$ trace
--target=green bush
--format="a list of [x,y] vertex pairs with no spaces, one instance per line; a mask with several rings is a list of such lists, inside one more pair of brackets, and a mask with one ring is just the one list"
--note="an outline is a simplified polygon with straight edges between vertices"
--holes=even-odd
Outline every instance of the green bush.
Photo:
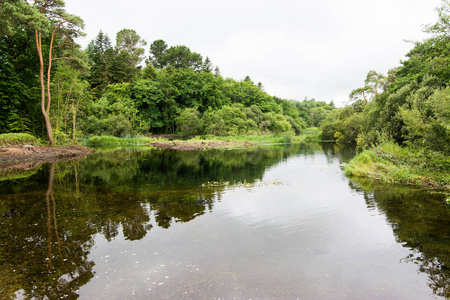
[[56,129],[54,130],[53,131],[53,137],[56,144],[61,145],[69,144],[72,142],[68,135],[60,130]]
[[391,183],[395,183],[444,188],[450,188],[450,158],[440,153],[424,149],[418,151],[409,147],[402,147],[392,141],[384,141],[377,146],[359,153],[349,164],[345,166],[344,170],[347,175],[376,179]]
[[217,111],[208,111],[203,114],[202,119],[204,125],[204,129],[203,130],[205,134],[210,135],[223,136],[227,134],[227,131],[225,122],[221,116],[217,114]]
[[129,120],[127,120],[124,116],[120,115],[114,115],[116,116],[111,116],[107,119],[103,120],[103,127],[105,128],[105,132],[112,135],[116,137],[127,137],[132,136],[133,132],[132,125]]
[[89,146],[103,146],[118,145],[116,146],[125,145],[147,145],[151,142],[155,142],[155,139],[150,137],[144,137],[124,138],[120,138],[112,136],[92,136],[83,142],[84,145]]
[[27,133],[8,133],[4,134],[0,134],[0,147],[9,147],[27,145],[37,145],[39,144],[37,139],[33,136]]
[[178,129],[183,137],[184,136],[195,135],[201,133],[203,126],[203,122],[201,118],[200,119],[200,114],[197,107],[192,108],[188,108],[184,109],[180,115],[176,118],[176,122]]

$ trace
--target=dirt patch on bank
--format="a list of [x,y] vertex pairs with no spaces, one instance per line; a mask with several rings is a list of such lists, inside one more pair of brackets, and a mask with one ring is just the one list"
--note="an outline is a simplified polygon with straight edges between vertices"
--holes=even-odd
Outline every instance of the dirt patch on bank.
[[92,149],[81,146],[69,146],[47,147],[37,147],[29,145],[25,145],[20,147],[0,148],[0,169],[16,169],[14,168],[28,169],[33,168],[43,163],[49,162],[53,162],[61,160],[70,160],[86,156],[94,152]]
[[247,147],[253,145],[252,143],[248,142],[218,141],[162,141],[158,142],[151,142],[150,145],[157,148],[178,150],[182,151],[195,150],[206,150],[219,148],[223,149],[230,148]]

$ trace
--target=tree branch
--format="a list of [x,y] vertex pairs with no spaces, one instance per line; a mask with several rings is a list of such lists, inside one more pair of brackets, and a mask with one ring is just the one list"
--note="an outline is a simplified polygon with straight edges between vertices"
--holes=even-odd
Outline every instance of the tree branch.
[[65,43],[55,46],[53,46],[53,48],[57,48],[70,45],[74,45],[76,44],[72,42],[70,43]]
[[43,13],[46,9],[49,3],[49,0],[47,0],[43,6],[41,8],[40,13]]
[[76,60],[74,58],[68,57],[60,57],[58,58],[52,58],[52,61],[57,60],[67,59],[70,60]]

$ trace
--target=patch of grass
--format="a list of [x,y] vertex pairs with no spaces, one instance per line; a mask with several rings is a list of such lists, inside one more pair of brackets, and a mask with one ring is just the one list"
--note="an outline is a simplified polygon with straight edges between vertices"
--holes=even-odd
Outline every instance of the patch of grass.
[[8,133],[6,134],[0,134],[0,147],[10,147],[26,145],[38,145],[39,143],[36,137],[26,133]]
[[111,136],[93,136],[86,139],[88,140],[83,141],[83,145],[88,146],[114,146],[137,145],[147,145],[151,142],[153,142],[157,140],[155,138],[147,137],[122,138],[115,137]]
[[[248,142],[259,145],[282,144],[289,144],[293,142],[315,142],[319,141],[318,134],[320,129],[316,128],[311,128],[305,131],[308,132],[295,137],[293,134],[270,134],[250,135],[228,136],[203,135],[195,136],[187,141],[220,141],[243,142]],[[148,145],[148,143],[158,141],[166,141],[169,139],[163,138],[140,137],[130,138],[121,138],[109,136],[92,136],[82,142],[83,146],[114,146],[137,145]]]
[[321,132],[319,128],[317,127],[312,127],[304,129],[300,135],[294,137],[293,141],[296,142],[320,142],[320,136]]
[[273,134],[268,134],[266,135],[249,135],[229,136],[225,136],[203,135],[194,137],[189,141],[221,141],[242,142],[250,142],[250,143],[266,145],[267,144],[288,144],[292,142],[293,135]]
[[318,127],[310,127],[308,128],[307,128],[303,130],[302,129],[302,134],[319,134],[320,132],[320,128]]
[[379,180],[389,183],[395,183],[420,186],[450,189],[450,158],[436,152],[432,153],[428,151],[412,149],[408,147],[403,147],[391,142],[387,142],[376,147],[362,152],[352,159],[348,165],[344,166],[344,171],[347,175]]
[[304,130],[301,135],[296,136],[292,134],[270,134],[250,135],[228,136],[223,136],[205,135],[197,136],[191,139],[193,141],[223,141],[244,142],[246,141],[255,144],[265,145],[274,144],[289,144],[295,142],[320,142],[319,136],[320,130],[316,127],[312,127]]
[[318,134],[306,134],[302,133],[301,135],[295,136],[293,138],[293,142],[308,142],[306,143],[320,142],[320,139]]

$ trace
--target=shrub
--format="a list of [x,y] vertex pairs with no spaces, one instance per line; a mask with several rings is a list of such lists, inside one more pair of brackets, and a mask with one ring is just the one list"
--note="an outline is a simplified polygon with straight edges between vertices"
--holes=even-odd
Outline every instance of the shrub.
[[224,136],[227,132],[225,122],[221,116],[219,115],[214,111],[209,111],[204,113],[202,119],[204,126],[204,133],[212,135],[220,136]]
[[200,117],[197,106],[193,108],[188,108],[184,109],[180,115],[176,119],[176,123],[179,130],[183,136],[200,134],[203,127],[203,122]]
[[38,140],[33,136],[27,133],[7,133],[5,134],[0,134],[0,147],[7,147],[27,145],[38,145]]
[[104,124],[106,128],[106,132],[114,136],[118,137],[122,137],[131,136],[132,134],[132,125],[129,120],[127,120],[124,116],[120,115],[116,115],[114,116],[110,116],[108,119],[104,120]]

